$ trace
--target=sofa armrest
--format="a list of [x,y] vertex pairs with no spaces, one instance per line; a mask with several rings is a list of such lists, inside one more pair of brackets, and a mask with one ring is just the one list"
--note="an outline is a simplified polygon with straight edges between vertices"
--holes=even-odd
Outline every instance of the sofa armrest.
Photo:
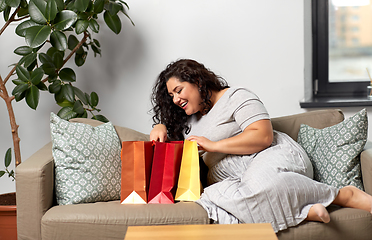
[[362,175],[364,188],[366,192],[372,195],[372,142],[367,141],[367,143],[365,147],[365,149],[361,154],[360,158],[361,162]]
[[41,239],[41,219],[47,210],[52,207],[54,197],[53,193],[54,189],[54,163],[52,155],[52,144],[50,142],[31,156],[30,158],[20,164],[16,169],[16,187],[17,209],[17,227],[18,239]]

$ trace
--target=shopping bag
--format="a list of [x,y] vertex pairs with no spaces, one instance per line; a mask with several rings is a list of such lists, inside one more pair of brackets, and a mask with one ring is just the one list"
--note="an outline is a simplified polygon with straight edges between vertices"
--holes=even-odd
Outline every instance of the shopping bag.
[[130,204],[128,203],[136,204],[147,203],[149,185],[153,152],[153,142],[149,141],[123,141],[122,143],[121,158],[122,162],[121,175],[121,204]]
[[194,201],[199,199],[200,197],[201,190],[199,164],[199,158],[197,145],[197,141],[191,141],[185,140],[184,143],[183,151],[180,170],[177,190],[176,193],[175,200],[184,201]]
[[175,141],[173,142],[154,142],[154,150],[152,166],[150,184],[148,198],[148,203],[162,203],[169,204],[174,203],[174,198],[176,190],[179,173],[180,166],[181,162],[183,145],[183,141]]

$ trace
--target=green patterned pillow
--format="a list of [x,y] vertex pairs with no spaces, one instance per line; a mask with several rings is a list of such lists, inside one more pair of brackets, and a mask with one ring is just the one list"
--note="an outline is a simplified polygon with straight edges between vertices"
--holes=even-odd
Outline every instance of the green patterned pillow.
[[52,149],[55,165],[55,182],[57,203],[62,205],[103,201],[116,200],[120,199],[121,177],[121,162],[120,158],[121,144],[117,134],[112,123],[107,123],[94,127],[81,123],[72,123],[60,118],[55,114],[51,112],[50,123],[51,129]]
[[304,149],[307,153],[313,165],[314,171],[314,179],[320,182],[340,188],[349,185],[355,186],[363,190],[359,155],[364,148],[367,138],[368,121],[366,108],[353,116],[336,125],[322,129],[316,129],[306,125],[302,124],[298,136],[298,142]]

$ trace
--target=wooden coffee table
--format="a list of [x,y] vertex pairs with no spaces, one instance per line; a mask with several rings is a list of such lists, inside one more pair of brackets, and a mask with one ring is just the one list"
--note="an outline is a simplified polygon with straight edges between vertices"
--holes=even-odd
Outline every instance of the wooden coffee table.
[[168,225],[146,226],[129,226],[124,240],[169,240],[173,239],[182,240],[226,240],[228,236],[232,240],[250,240],[248,239],[257,240],[276,240],[278,239],[270,223],[260,223],[258,224],[217,224],[195,225]]

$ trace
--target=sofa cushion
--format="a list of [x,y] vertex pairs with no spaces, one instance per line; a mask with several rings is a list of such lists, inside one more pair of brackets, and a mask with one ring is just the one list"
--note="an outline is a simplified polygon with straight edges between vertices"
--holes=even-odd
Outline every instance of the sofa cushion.
[[[124,141],[149,141],[150,138],[148,134],[145,134],[129,128],[114,125],[115,129],[118,135],[121,142]],[[95,127],[100,125],[103,123],[101,122],[93,119],[81,118],[74,118],[69,120],[70,122],[77,123],[81,123],[88,124]]]
[[330,214],[331,221],[327,224],[319,222],[314,222],[304,221],[298,225],[277,233],[278,240],[307,240],[311,239],[348,240],[367,240],[371,239],[372,233],[372,215],[367,211],[349,208],[342,208],[332,205],[327,208]]
[[304,124],[300,126],[300,131],[298,135],[298,141],[307,153],[314,167],[314,179],[321,182],[340,188],[349,185],[355,186],[362,190],[363,188],[361,177],[360,160],[359,156],[365,145],[367,138],[368,122],[366,108],[351,117],[336,125],[321,129],[317,129]]
[[52,151],[55,162],[55,182],[57,203],[63,205],[90,202],[116,200],[120,198],[121,176],[121,166],[120,157],[121,145],[119,139],[112,123],[106,123],[95,127],[81,123],[72,123],[60,118],[55,114],[51,112],[51,134],[53,146]]
[[193,202],[180,202],[173,204],[147,204],[143,205],[131,204],[123,205],[118,201],[111,201],[107,202],[87,203],[82,204],[58,206],[53,207],[46,212],[42,219],[42,227],[41,229],[42,239],[64,240],[69,239],[89,240],[96,239],[112,239],[123,240],[128,226],[187,224],[209,224],[209,219],[207,213],[201,206]]
[[321,110],[313,111],[286,116],[273,118],[271,120],[274,129],[278,131],[283,132],[287,134],[295,140],[297,140],[297,138],[300,127],[301,124],[305,124],[315,128],[321,129],[327,127],[332,126],[341,122],[344,120],[344,116],[341,110],[335,109],[329,110]]

